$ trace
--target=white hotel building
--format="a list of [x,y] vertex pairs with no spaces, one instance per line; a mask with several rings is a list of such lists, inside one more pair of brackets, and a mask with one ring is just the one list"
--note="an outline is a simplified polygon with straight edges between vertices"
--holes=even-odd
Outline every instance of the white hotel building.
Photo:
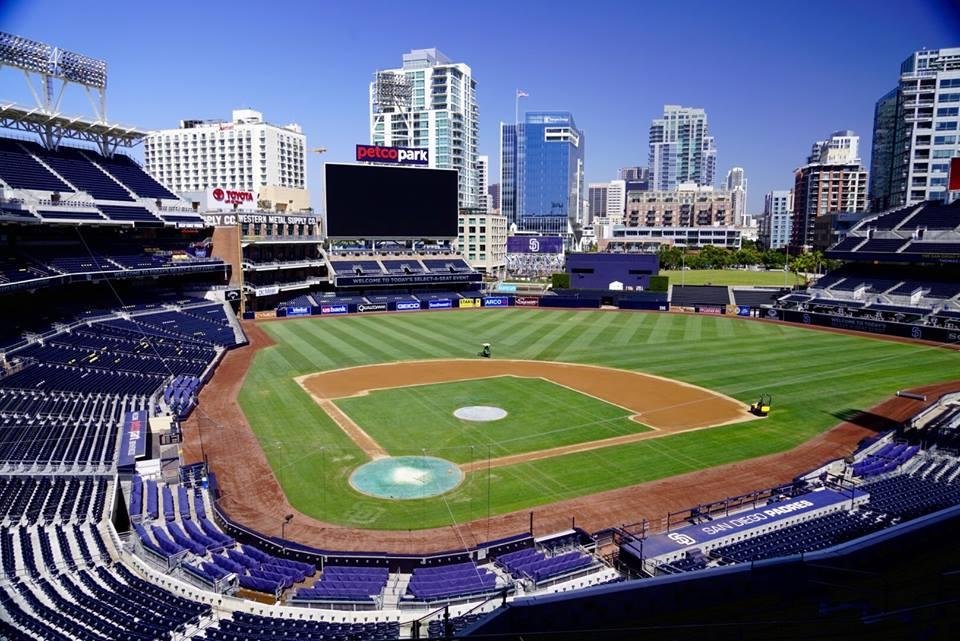
[[370,87],[370,143],[376,145],[421,148],[429,149],[429,166],[433,168],[456,169],[459,173],[459,204],[461,208],[478,208],[480,203],[478,144],[479,133],[476,82],[468,65],[453,62],[436,48],[414,50],[403,55],[402,68],[377,71]]
[[194,194],[215,188],[253,192],[262,209],[300,211],[310,208],[309,193],[306,186],[306,138],[299,125],[291,124],[282,127],[265,122],[261,113],[253,110],[233,110],[230,122],[210,120],[182,120],[179,128],[154,131],[146,138],[144,147],[145,169],[160,182],[175,192],[182,194]]

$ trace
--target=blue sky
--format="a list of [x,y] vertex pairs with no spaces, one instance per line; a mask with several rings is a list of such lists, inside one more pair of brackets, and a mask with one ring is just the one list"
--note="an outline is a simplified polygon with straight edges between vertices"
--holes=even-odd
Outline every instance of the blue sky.
[[[762,2],[587,2],[303,2],[212,2],[171,0],[151,3],[88,0],[82,4],[36,0],[0,0],[0,29],[108,60],[109,66],[109,115],[112,120],[145,128],[174,127],[181,118],[228,118],[232,107],[260,109],[272,123],[300,122],[311,146],[327,146],[326,161],[351,161],[355,142],[368,142],[368,84],[375,69],[399,66],[403,51],[434,46],[472,67],[478,83],[482,153],[490,154],[496,178],[499,121],[513,121],[515,89],[530,93],[521,108],[570,110],[585,133],[587,181],[615,179],[617,167],[646,163],[648,126],[667,103],[706,108],[717,147],[720,178],[734,165],[744,166],[749,182],[749,212],[760,211],[764,192],[792,186],[792,170],[803,161],[813,141],[841,128],[859,132],[863,159],[868,165],[874,100],[895,85],[900,62],[914,49],[960,46],[960,5],[957,0]],[[29,101],[23,80],[9,69],[0,71],[0,100]],[[315,201],[319,199],[320,162],[313,157],[308,168]],[[89,113],[82,92],[65,104],[65,111]]]

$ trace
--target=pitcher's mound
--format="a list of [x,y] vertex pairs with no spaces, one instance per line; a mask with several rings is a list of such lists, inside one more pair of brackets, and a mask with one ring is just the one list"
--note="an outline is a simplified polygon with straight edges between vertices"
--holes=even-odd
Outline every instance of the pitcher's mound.
[[500,420],[507,416],[507,411],[501,408],[492,406],[465,406],[454,411],[454,416],[459,419],[468,421],[485,422]]

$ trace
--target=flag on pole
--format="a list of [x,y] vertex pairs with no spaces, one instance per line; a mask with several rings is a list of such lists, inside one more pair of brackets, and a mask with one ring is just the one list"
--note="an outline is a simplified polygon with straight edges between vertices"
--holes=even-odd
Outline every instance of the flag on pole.
[[523,97],[529,97],[528,93],[522,90],[518,89],[516,93],[516,97],[518,98]]

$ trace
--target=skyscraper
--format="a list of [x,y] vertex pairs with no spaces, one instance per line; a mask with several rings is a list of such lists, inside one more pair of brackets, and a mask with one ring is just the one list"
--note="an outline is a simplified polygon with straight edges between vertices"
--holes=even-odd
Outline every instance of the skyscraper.
[[588,223],[592,222],[594,218],[605,216],[607,208],[609,183],[590,183],[588,187]]
[[733,206],[733,225],[738,226],[743,225],[746,215],[747,181],[745,177],[744,169],[740,167],[735,167],[728,171],[726,178],[726,189],[730,192]]
[[459,205],[464,208],[477,208],[480,198],[477,149],[479,133],[476,82],[468,65],[453,62],[436,48],[414,50],[404,55],[401,68],[376,72],[370,87],[370,142],[376,145],[428,148],[430,167],[456,169],[459,173]]
[[931,200],[947,199],[947,183],[949,159],[960,155],[960,48],[915,51],[901,64],[898,87],[883,96],[876,104],[874,120],[874,141],[872,153],[871,208],[875,211]]
[[486,155],[479,155],[477,164],[478,186],[478,199],[477,208],[482,211],[489,212],[490,208],[488,193],[489,177],[489,157]]
[[805,165],[795,170],[794,199],[794,215],[792,221],[792,235],[791,244],[798,247],[812,246],[814,237],[814,223],[817,217],[834,212],[861,212],[866,210],[867,173],[861,164],[859,156],[859,136],[848,130],[835,132],[829,139],[815,142]]
[[793,205],[793,193],[787,190],[770,191],[765,195],[763,215],[759,222],[760,229],[759,236],[762,246],[766,249],[779,249],[789,244],[791,236],[791,229]]
[[567,220],[568,233],[574,231],[578,225],[583,223],[584,177],[584,133],[577,128],[572,114],[568,112],[528,112],[521,124],[501,124],[501,202],[503,214],[522,229],[534,230],[538,227],[535,219],[544,220],[545,229],[555,229],[560,217]]
[[631,167],[624,167],[618,170],[618,179],[626,181],[647,181],[649,178],[649,167],[633,166]]
[[692,182],[700,186],[713,186],[716,163],[716,149],[713,137],[709,135],[706,112],[700,108],[690,108],[674,105],[665,105],[663,117],[652,120],[649,135],[649,168],[651,189],[668,191],[676,188],[679,183]]

